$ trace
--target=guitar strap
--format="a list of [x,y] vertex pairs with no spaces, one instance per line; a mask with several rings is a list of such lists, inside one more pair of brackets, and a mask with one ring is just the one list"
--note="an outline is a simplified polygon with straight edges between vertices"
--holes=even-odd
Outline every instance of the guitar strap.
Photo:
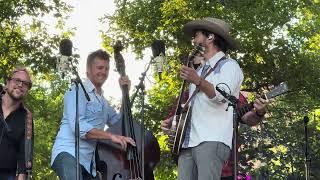
[[33,150],[33,121],[32,114],[25,106],[24,108],[26,111],[27,112],[25,124],[25,165],[27,172],[28,177],[30,175],[31,175],[32,168]]
[[[191,117],[189,112],[186,121],[186,129],[184,133],[184,138],[183,142],[182,147],[187,147],[189,143],[191,127]],[[209,68],[211,69],[207,72],[208,68],[207,69],[205,65],[203,68],[201,74],[201,78],[205,79],[209,74],[213,72],[222,60],[226,59],[226,57],[224,55],[222,58],[218,60],[216,64],[215,64],[213,68]],[[193,92],[192,94],[185,104],[182,111],[185,111],[186,108],[189,107],[192,114],[192,108],[193,104],[192,100],[195,95],[200,91],[199,87],[197,87]],[[187,105],[191,102],[192,102],[190,106],[190,107]]]
[[[212,69],[211,67],[210,70],[203,76],[203,80],[204,79],[214,71],[221,61],[226,59],[226,58],[224,55],[215,65]],[[200,91],[199,87],[195,87],[197,88],[194,90],[192,94],[186,102],[184,106],[185,107],[189,106],[188,105],[191,101],[194,96]],[[183,109],[185,109],[184,107]]]

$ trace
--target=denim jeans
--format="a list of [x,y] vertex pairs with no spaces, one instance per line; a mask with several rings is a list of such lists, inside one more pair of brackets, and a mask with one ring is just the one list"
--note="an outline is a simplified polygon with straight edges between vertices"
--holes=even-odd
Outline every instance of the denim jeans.
[[[64,152],[60,153],[59,153],[55,159],[52,165],[52,168],[55,172],[59,178],[61,180],[72,180],[76,179],[76,161],[75,157],[74,157],[68,153]],[[80,180],[99,180],[98,176],[94,177],[86,171],[86,170],[81,164],[80,166]]]

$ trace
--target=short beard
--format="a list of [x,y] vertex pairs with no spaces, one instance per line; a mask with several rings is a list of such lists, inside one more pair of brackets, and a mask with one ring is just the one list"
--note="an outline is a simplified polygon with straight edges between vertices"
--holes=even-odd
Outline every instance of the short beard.
[[23,100],[24,97],[23,96],[17,97],[13,95],[15,94],[11,93],[14,91],[8,91],[5,93],[7,93],[9,97],[15,101],[19,101]]

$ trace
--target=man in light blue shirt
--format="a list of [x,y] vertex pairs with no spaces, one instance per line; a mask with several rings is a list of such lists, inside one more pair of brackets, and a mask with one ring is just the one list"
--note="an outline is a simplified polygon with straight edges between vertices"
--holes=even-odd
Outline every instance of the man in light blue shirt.
[[[109,54],[102,50],[97,50],[88,55],[87,62],[87,75],[88,79],[84,81],[84,86],[90,98],[90,101],[87,100],[83,91],[80,87],[79,92],[79,115],[80,137],[80,179],[97,179],[95,165],[95,152],[96,144],[98,139],[108,139],[115,143],[120,144],[123,149],[126,149],[128,143],[135,146],[135,142],[131,138],[113,134],[103,130],[106,124],[111,126],[120,119],[121,116],[112,108],[103,96],[102,86],[108,77],[109,71]],[[76,101],[76,93],[74,86],[64,94],[64,110],[59,132],[58,132],[52,151],[51,164],[53,169],[61,180],[68,180],[76,178],[75,140],[75,135]],[[120,85],[129,85],[130,83],[128,77],[122,77],[119,81]]]

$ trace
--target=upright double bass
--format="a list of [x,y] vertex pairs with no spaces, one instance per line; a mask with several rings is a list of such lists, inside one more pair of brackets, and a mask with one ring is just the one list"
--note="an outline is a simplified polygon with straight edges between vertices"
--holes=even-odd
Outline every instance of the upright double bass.
[[[144,129],[143,126],[133,119],[129,94],[129,90],[127,85],[121,86],[122,94],[122,105],[121,109],[122,115],[121,120],[117,123],[109,128],[108,131],[125,136],[130,137],[136,142],[136,147],[128,144],[126,152],[120,146],[109,141],[103,140],[98,142],[97,149],[98,160],[97,161],[97,169],[102,175],[102,180],[154,180],[153,169],[160,159],[160,148],[156,138],[154,137],[152,133]],[[120,52],[123,48],[119,40],[114,47],[114,55],[117,70],[121,76],[126,76],[124,60]],[[141,141],[143,135],[144,137],[144,143]],[[144,147],[141,146],[143,143]]]

